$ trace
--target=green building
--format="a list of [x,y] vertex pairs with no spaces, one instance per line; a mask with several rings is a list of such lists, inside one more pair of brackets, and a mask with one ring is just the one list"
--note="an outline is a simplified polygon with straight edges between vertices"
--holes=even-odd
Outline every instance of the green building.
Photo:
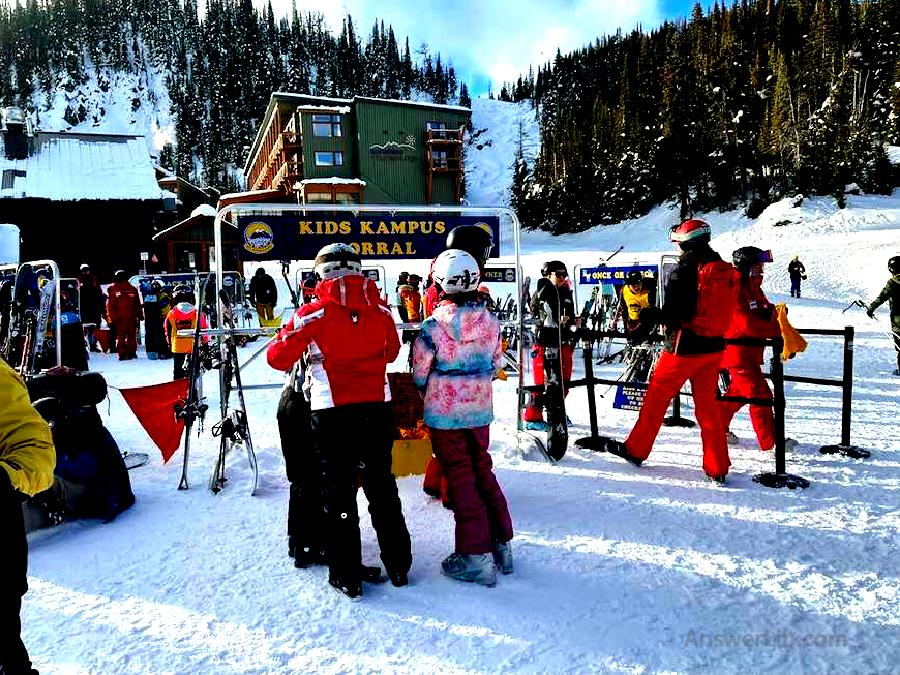
[[458,204],[461,198],[463,170],[462,150],[463,134],[471,117],[471,110],[464,107],[361,97],[338,99],[276,92],[272,95],[244,168],[247,190],[278,190],[308,203]]

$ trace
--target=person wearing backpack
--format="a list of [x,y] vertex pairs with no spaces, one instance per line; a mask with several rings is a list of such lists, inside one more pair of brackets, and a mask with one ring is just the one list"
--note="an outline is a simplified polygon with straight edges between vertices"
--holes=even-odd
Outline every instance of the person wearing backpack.
[[709,479],[720,484],[724,483],[730,464],[725,433],[719,411],[718,392],[718,376],[725,346],[724,338],[737,303],[740,274],[710,247],[711,228],[704,220],[690,219],[671,229],[671,240],[679,245],[682,254],[666,285],[665,298],[660,318],[666,329],[665,346],[653,372],[637,421],[625,442],[607,439],[605,450],[638,466],[649,457],[669,405],[686,381],[690,380],[697,420],[700,426],[703,449],[703,467]]

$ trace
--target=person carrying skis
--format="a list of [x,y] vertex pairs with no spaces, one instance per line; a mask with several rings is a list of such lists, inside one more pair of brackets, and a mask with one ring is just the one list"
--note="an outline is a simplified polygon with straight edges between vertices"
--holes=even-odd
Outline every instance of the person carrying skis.
[[429,428],[433,449],[447,482],[448,501],[456,520],[456,550],[441,563],[442,573],[456,580],[494,587],[498,565],[503,574],[513,573],[511,542],[513,531],[507,503],[492,468],[489,446],[489,425],[493,418],[492,399],[492,380],[502,359],[499,320],[488,310],[478,289],[480,273],[477,261],[465,251],[448,250],[436,257],[432,275],[444,299],[424,322],[414,346],[413,373],[415,384],[424,397],[424,421]]
[[274,318],[274,308],[277,302],[277,288],[274,278],[270,275],[260,266],[256,271],[249,285],[249,302],[255,306],[261,320],[272,321]]
[[711,227],[703,220],[691,219],[671,228],[670,239],[680,247],[682,254],[666,285],[665,300],[661,313],[666,329],[665,347],[652,374],[636,423],[624,443],[609,438],[605,444],[605,450],[638,466],[649,456],[669,405],[686,381],[690,380],[697,420],[700,426],[703,449],[703,467],[709,479],[717,483],[724,483],[730,464],[717,398],[719,370],[725,346],[724,337],[737,302],[740,279],[737,271],[729,265],[710,247]]
[[801,280],[806,280],[805,268],[798,255],[794,254],[788,266],[788,270],[791,286],[790,291],[792,297],[801,298]]
[[[567,394],[567,383],[572,377],[574,345],[576,338],[576,327],[574,303],[566,266],[562,261],[553,260],[544,263],[541,272],[542,278],[538,280],[535,291],[531,299],[531,310],[533,315],[538,316],[543,313],[545,307],[549,308],[553,324],[558,325],[561,336],[560,354],[563,383],[563,390]],[[547,424],[543,418],[544,396],[541,392],[532,392],[523,416],[527,428],[537,430],[546,430]],[[545,331],[539,330],[538,339],[531,352],[533,377],[535,385],[544,385],[544,354],[547,344],[543,343]]]
[[874,319],[875,310],[885,302],[889,302],[891,329],[894,346],[897,353],[897,368],[892,373],[900,377],[900,255],[889,258],[888,269],[891,276],[877,297],[866,307],[868,316]]
[[95,275],[91,271],[89,265],[85,263],[80,266],[78,277],[80,310],[81,321],[84,327],[88,346],[91,352],[101,352],[97,337],[97,330],[99,329],[103,310],[103,294]]
[[[176,380],[188,377],[187,361],[193,351],[194,337],[178,336],[178,330],[196,330],[198,315],[195,294],[188,285],[179,285],[174,290],[174,305],[167,314],[164,321],[166,342],[173,356],[173,379]],[[200,326],[202,330],[208,328],[207,315],[200,313]],[[204,345],[209,340],[205,335],[202,339]]]
[[108,288],[107,314],[109,323],[116,329],[116,344],[119,360],[129,360],[137,357],[137,333],[143,316],[138,291],[128,280],[128,276],[124,270],[117,270],[114,276],[114,283]]
[[390,310],[381,300],[377,285],[364,276],[359,255],[347,244],[332,244],[318,251],[314,268],[320,279],[316,301],[299,309],[300,319],[280,331],[266,352],[269,366],[288,373],[304,357],[307,369],[302,387],[311,407],[311,424],[322,483],[324,514],[325,550],[329,568],[329,584],[352,599],[362,594],[360,529],[355,492],[360,481],[367,498],[387,574],[394,586],[406,586],[411,565],[411,545],[392,468],[392,445],[395,431],[385,367],[399,355],[400,343]]
[[21,636],[21,612],[22,598],[27,591],[27,566],[28,550],[22,504],[23,499],[48,489],[53,483],[53,472],[56,461],[54,445],[49,427],[32,406],[24,383],[11,367],[0,359],[0,540],[3,544],[3,582],[0,586],[0,672],[12,675],[36,674]]
[[[728,339],[751,338],[772,338],[780,336],[780,328],[775,317],[775,307],[762,292],[763,265],[773,261],[771,252],[747,245],[732,252],[733,265],[741,275],[738,301],[725,336]],[[761,365],[764,361],[764,345],[727,344],[721,366],[728,371],[729,383],[725,396],[745,397],[772,400],[772,392],[762,374]],[[766,405],[750,404],[750,415],[760,450],[771,451],[775,444],[774,407]],[[731,401],[719,401],[719,408],[723,427],[730,439],[729,428],[734,415],[745,404]]]

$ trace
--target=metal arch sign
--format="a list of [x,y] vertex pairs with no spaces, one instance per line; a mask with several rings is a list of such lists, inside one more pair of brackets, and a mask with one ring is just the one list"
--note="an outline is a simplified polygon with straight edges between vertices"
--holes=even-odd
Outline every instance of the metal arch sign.
[[300,211],[290,214],[266,215],[236,214],[241,241],[239,251],[242,261],[287,260],[312,260],[321,248],[328,244],[343,243],[351,245],[363,259],[432,259],[445,250],[447,234],[456,227],[463,225],[478,225],[490,230],[494,242],[491,257],[500,256],[500,223],[497,215],[475,216],[408,211],[404,212],[388,212],[310,211],[305,214]]

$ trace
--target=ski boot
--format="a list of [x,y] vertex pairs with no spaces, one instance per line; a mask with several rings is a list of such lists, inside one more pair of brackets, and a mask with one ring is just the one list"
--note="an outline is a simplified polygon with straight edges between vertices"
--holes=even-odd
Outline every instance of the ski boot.
[[511,543],[509,542],[495,544],[493,550],[493,558],[496,566],[503,575],[508,575],[513,573],[513,560]]
[[348,580],[342,579],[334,574],[330,573],[328,583],[337,591],[353,600],[361,597],[363,593],[362,584],[362,580]]
[[622,458],[636,466],[641,467],[643,460],[632,455],[623,442],[607,438],[604,440],[603,449],[608,453]]
[[730,430],[726,430],[726,442],[729,447],[735,447],[740,445],[740,438]]
[[441,570],[444,575],[458,581],[475,583],[482,586],[491,587],[495,586],[497,582],[497,571],[492,554],[473,554],[469,555],[459,554],[454,552],[441,562]]
[[387,580],[382,574],[381,568],[377,566],[368,566],[364,564],[361,567],[361,578],[363,582],[374,584],[379,584],[383,583]]
[[715,476],[710,474],[706,474],[708,480],[716,485],[723,486],[727,484],[727,475]]
[[409,582],[408,577],[408,572],[400,571],[395,571],[387,573],[392,585],[395,587],[402,587],[407,586]]
[[537,421],[527,421],[524,423],[525,429],[533,431],[546,432],[550,429],[549,424],[543,420]]

